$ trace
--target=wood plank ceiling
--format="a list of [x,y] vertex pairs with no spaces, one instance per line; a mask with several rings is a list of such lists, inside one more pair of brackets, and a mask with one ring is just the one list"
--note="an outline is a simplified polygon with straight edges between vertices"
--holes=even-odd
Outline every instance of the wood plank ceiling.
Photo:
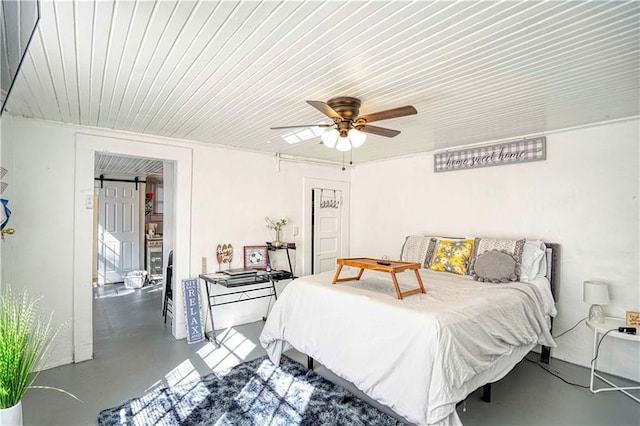
[[381,126],[402,130],[400,135],[391,139],[373,135],[352,154],[355,164],[374,160],[547,131],[639,115],[640,87],[640,1],[508,1],[504,2],[354,1],[85,1],[41,1],[41,21],[7,106],[7,112],[20,116],[148,134],[339,162],[343,154],[320,145],[317,138],[289,146],[271,126],[329,122],[305,101],[350,95],[361,99],[363,114],[410,104],[417,108],[418,115],[379,122]]
[[94,170],[94,175],[96,178],[102,175],[106,178],[132,178],[137,177],[141,179],[150,178],[162,180],[163,174],[163,162],[159,160],[124,156],[107,153],[97,153],[95,157]]

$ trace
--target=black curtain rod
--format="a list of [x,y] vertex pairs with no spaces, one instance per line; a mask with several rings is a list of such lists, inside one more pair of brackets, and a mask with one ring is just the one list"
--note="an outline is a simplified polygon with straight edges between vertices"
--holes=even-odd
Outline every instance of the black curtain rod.
[[94,180],[99,181],[101,182],[100,187],[103,188],[103,184],[105,181],[110,182],[126,182],[135,183],[136,185],[135,189],[138,190],[138,183],[146,183],[146,180],[141,180],[137,177],[136,176],[133,180],[129,179],[122,179],[104,178],[104,174],[101,174],[99,178],[94,178]]

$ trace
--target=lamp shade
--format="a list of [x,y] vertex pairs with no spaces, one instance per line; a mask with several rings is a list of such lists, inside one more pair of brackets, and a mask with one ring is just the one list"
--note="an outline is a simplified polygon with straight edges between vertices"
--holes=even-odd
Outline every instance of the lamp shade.
[[350,150],[351,149],[351,145],[350,141],[348,137],[340,137],[337,142],[336,149],[339,151],[345,152]]
[[353,148],[357,148],[363,145],[366,140],[366,134],[356,129],[353,128],[349,130],[348,135],[349,138],[353,147]]
[[587,303],[599,305],[607,305],[609,302],[609,298],[608,287],[606,283],[595,281],[585,281],[583,289],[583,301]]
[[321,138],[322,142],[329,148],[334,148],[339,137],[339,132],[335,129],[329,129],[322,133]]

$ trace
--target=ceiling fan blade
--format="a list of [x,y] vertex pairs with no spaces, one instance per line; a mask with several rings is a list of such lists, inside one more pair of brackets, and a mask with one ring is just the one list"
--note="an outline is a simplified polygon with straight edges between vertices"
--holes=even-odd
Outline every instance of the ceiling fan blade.
[[329,117],[333,119],[337,119],[341,120],[344,118],[339,114],[332,108],[326,103],[321,101],[307,101],[307,103],[317,109],[324,114]]
[[308,125],[302,125],[286,126],[272,127],[269,129],[274,130],[284,129],[295,128],[314,127],[331,127],[334,125],[332,124],[312,124]]
[[363,120],[367,122],[367,123],[405,116],[417,114],[417,110],[412,106],[409,105],[375,113],[369,114],[363,116],[359,116],[356,120]]
[[399,130],[390,129],[376,126],[366,125],[356,126],[357,129],[363,132],[374,134],[387,137],[394,137],[401,133]]

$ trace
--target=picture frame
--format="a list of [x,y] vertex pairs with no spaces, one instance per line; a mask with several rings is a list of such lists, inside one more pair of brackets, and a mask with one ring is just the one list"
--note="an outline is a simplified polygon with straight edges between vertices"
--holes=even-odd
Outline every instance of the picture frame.
[[268,250],[266,245],[262,246],[244,246],[244,269],[251,269],[266,270],[267,263],[269,260],[268,254]]
[[627,311],[626,314],[626,325],[629,326],[640,326],[640,312],[632,311]]

